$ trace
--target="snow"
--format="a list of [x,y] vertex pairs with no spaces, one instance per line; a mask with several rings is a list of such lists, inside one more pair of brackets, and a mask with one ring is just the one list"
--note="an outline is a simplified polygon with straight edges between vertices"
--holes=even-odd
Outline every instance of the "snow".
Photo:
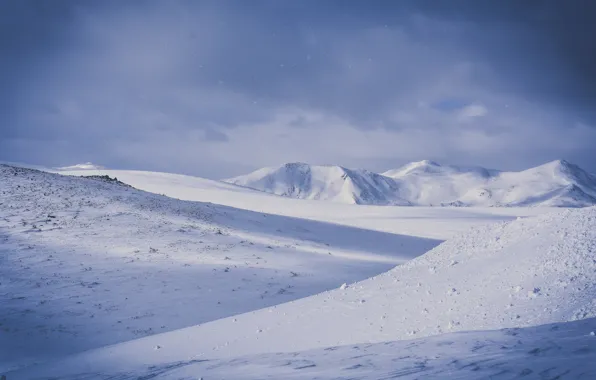
[[337,166],[318,166],[301,163],[293,163],[274,168],[265,168],[246,175],[226,180],[227,182],[282,196],[303,199],[313,199],[352,204],[387,205],[450,206],[532,206],[583,207],[596,204],[596,176],[590,174],[573,164],[560,160],[519,172],[505,172],[477,167],[445,166],[432,161],[425,160],[411,163],[397,169],[378,174],[363,170],[353,170]]
[[0,370],[217,319],[289,301],[380,273],[437,245],[437,240],[398,235],[314,221],[264,214],[201,203],[182,201],[140,191],[118,182],[100,177],[76,178],[0,165],[0,259],[0,291],[7,299],[0,304],[0,321],[3,336],[0,340]]
[[409,200],[416,204],[452,205],[465,206],[534,206],[581,207],[596,204],[596,176],[587,173],[577,166],[562,160],[558,160],[533,168],[518,172],[504,172],[477,167],[443,166],[437,163],[424,161],[407,165],[405,167],[383,174],[399,181],[405,186],[412,188],[416,198]]
[[464,231],[475,225],[536,215],[546,212],[551,209],[538,207],[528,208],[524,207],[508,208],[461,208],[445,207],[441,208],[419,207],[389,207],[365,205],[348,205],[339,203],[281,197],[219,181],[215,181],[192,176],[167,173],[127,170],[91,170],[83,173],[76,171],[59,172],[60,174],[77,176],[86,175],[106,175],[117,178],[138,189],[183,200],[209,202],[252,211],[307,219],[345,225],[360,228],[444,240],[456,233]]
[[[150,366],[157,368],[190,360],[215,360],[223,365],[223,372],[231,370],[225,363],[244,363],[252,370],[253,361],[238,357],[255,354],[266,365],[295,356],[283,353],[356,345],[362,348],[371,346],[373,351],[385,352],[389,349],[380,343],[433,336],[461,331],[475,331],[525,327],[580,320],[596,317],[596,207],[574,210],[565,210],[525,219],[479,227],[450,239],[427,253],[378,276],[306,298],[228,318],[91,351],[36,369],[63,375],[68,374]],[[582,344],[594,328],[594,320],[590,319],[577,338]],[[519,366],[525,351],[516,350],[511,360]],[[482,338],[490,343],[488,358],[494,357],[497,348],[491,339]],[[415,347],[416,343],[396,342],[396,347]],[[422,348],[436,343],[435,339],[421,341]],[[315,352],[301,354],[309,359],[319,355]],[[548,337],[536,336],[537,341],[548,342]],[[576,342],[572,342],[569,349],[583,347]],[[339,352],[337,360],[349,360]],[[549,347],[537,346],[538,352]],[[469,340],[464,340],[463,346],[471,344]],[[582,348],[584,354],[592,352]]]
[[131,380],[155,378],[167,380],[190,379],[368,379],[458,379],[465,380],[510,378],[583,379],[596,378],[596,362],[592,359],[596,348],[596,339],[588,331],[596,325],[596,319],[575,322],[554,324],[528,328],[456,333],[422,339],[332,347],[300,352],[266,354],[236,357],[229,359],[188,359],[165,364],[137,367],[125,365],[108,368],[100,374],[87,371],[73,374],[69,379],[112,379]]
[[277,168],[263,168],[247,175],[226,180],[227,182],[282,196],[304,199],[330,201],[351,204],[409,205],[396,196],[399,190],[397,184],[391,179],[381,175],[363,170],[353,170],[338,166],[316,166],[303,163],[289,163]]
[[[98,169],[43,172],[0,165],[0,292],[5,300],[0,303],[0,371],[12,379],[265,378],[487,378],[491,376],[565,378],[594,377],[593,354],[596,342],[591,333],[596,330],[596,209],[445,207],[394,207],[346,204],[282,197],[228,183],[175,174]],[[538,190],[551,178],[572,177],[583,194],[592,177],[561,161],[536,170],[532,177]],[[441,171],[437,163],[423,162],[409,169],[421,173]],[[553,196],[540,199],[547,204]]]
[[97,170],[104,169],[106,168],[100,165],[96,165],[90,162],[85,162],[87,163],[74,164],[76,165],[61,167],[60,167],[56,169],[62,171],[83,170]]

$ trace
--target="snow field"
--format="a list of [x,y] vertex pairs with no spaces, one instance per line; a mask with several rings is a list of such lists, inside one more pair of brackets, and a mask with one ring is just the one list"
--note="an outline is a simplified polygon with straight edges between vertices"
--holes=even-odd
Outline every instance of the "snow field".
[[[573,210],[538,208],[440,208],[361,206],[284,198],[226,183],[166,173],[97,170],[91,165],[88,170],[61,171],[65,176],[0,165],[0,291],[7,301],[0,304],[0,372],[8,372],[8,378],[60,379],[215,378],[429,378],[528,377],[590,378],[596,369],[586,359],[593,355],[596,308],[596,207]],[[117,176],[123,183],[99,176]],[[95,178],[72,178],[84,174]]]
[[[582,331],[575,331],[583,343],[593,329],[596,312],[596,260],[596,207],[574,210],[563,210],[542,216],[482,227],[455,237],[421,256],[380,275],[310,297],[268,308],[164,334],[160,334],[78,355],[50,369],[67,368],[74,373],[88,370],[101,372],[105,368],[162,367],[168,363],[204,360],[239,363],[251,368],[252,362],[239,358],[248,355],[258,355],[271,365],[279,358],[290,357],[291,352],[355,345],[360,347],[390,341],[400,341],[462,331],[497,330],[582,320],[588,319]],[[579,347],[578,353],[591,354],[592,344],[586,349]],[[593,367],[581,366],[576,371],[594,371]],[[519,352],[511,357],[521,366]],[[495,355],[493,346],[489,350],[489,358]],[[434,340],[421,340],[423,346]],[[559,361],[564,362],[565,356],[557,356]],[[540,358],[540,367],[547,362]]]
[[0,371],[73,353],[201,323],[285,302],[335,287],[344,282],[360,280],[384,271],[435,246],[439,241],[252,212],[196,202],[186,202],[136,190],[120,183],[99,178],[75,178],[0,165],[0,292],[5,300],[0,305]]

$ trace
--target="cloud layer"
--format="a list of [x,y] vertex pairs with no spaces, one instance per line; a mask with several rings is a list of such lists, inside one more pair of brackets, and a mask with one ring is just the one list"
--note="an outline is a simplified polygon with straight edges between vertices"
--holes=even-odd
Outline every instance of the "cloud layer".
[[[382,171],[411,160],[430,159],[451,163],[476,164],[505,169],[517,169],[563,157],[596,172],[594,90],[588,82],[595,75],[584,62],[591,60],[587,30],[581,29],[582,13],[562,14],[554,2],[521,8],[515,1],[490,13],[460,1],[439,9],[433,2],[379,2],[366,5],[361,2],[239,2],[91,2],[66,1],[54,6],[30,0],[2,6],[2,53],[10,59],[0,64],[2,122],[0,129],[0,159],[61,166],[90,160],[107,166],[184,172],[210,177],[228,177],[259,167],[291,161],[333,163]],[[574,21],[576,31],[563,28],[564,20]]]

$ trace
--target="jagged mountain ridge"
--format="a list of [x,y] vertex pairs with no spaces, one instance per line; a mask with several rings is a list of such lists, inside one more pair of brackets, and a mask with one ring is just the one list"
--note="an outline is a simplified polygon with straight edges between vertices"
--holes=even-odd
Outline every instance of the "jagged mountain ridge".
[[559,160],[518,172],[507,172],[477,167],[466,167],[446,165],[427,160],[412,163],[380,174],[360,169],[355,170],[333,165],[320,166],[303,163],[290,163],[277,167],[263,168],[246,175],[224,180],[226,182],[286,197],[354,204],[433,206],[532,206],[583,207],[596,204],[596,177],[573,164],[563,160]]

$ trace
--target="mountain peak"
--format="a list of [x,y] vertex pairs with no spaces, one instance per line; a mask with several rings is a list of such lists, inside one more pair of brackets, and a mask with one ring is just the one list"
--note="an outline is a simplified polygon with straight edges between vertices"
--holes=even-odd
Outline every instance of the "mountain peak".
[[309,166],[311,165],[303,162],[291,162],[289,163],[285,163],[282,167],[289,169],[299,168]]
[[399,177],[407,174],[416,172],[427,173],[434,173],[442,171],[445,168],[438,163],[434,161],[428,160],[419,161],[411,162],[402,166],[397,169],[386,171],[383,175],[391,177]]
[[[320,168],[335,169],[346,170],[350,170],[341,166],[328,164],[316,165],[311,164],[302,162],[289,162],[277,167],[277,169],[294,170],[300,170]],[[274,169],[276,168],[271,168]]]
[[576,166],[563,159],[558,159],[549,162],[541,166],[561,167],[563,167]]
[[[261,169],[246,175],[224,180],[226,182],[278,195],[295,198],[332,201],[341,203],[360,204],[395,204],[398,192],[397,185],[393,179],[365,170],[353,170],[335,165],[313,165],[297,162],[285,164],[279,167]],[[403,203],[408,203],[400,200]]]
[[560,160],[556,160],[560,165],[569,166],[567,165],[572,165],[571,163],[563,159],[558,159]]
[[422,161],[412,162],[409,164],[407,165],[414,166],[441,166],[440,164],[434,161],[430,160],[420,160]]
[[276,171],[284,171],[288,173],[302,172],[306,172],[310,170],[311,165],[301,162],[290,162],[292,163],[287,163],[277,167],[261,169],[261,170],[265,170],[269,173]]
[[588,176],[590,175],[578,166],[565,160],[561,159],[557,159],[536,167],[528,170],[533,171],[546,171],[555,175],[572,176]]

